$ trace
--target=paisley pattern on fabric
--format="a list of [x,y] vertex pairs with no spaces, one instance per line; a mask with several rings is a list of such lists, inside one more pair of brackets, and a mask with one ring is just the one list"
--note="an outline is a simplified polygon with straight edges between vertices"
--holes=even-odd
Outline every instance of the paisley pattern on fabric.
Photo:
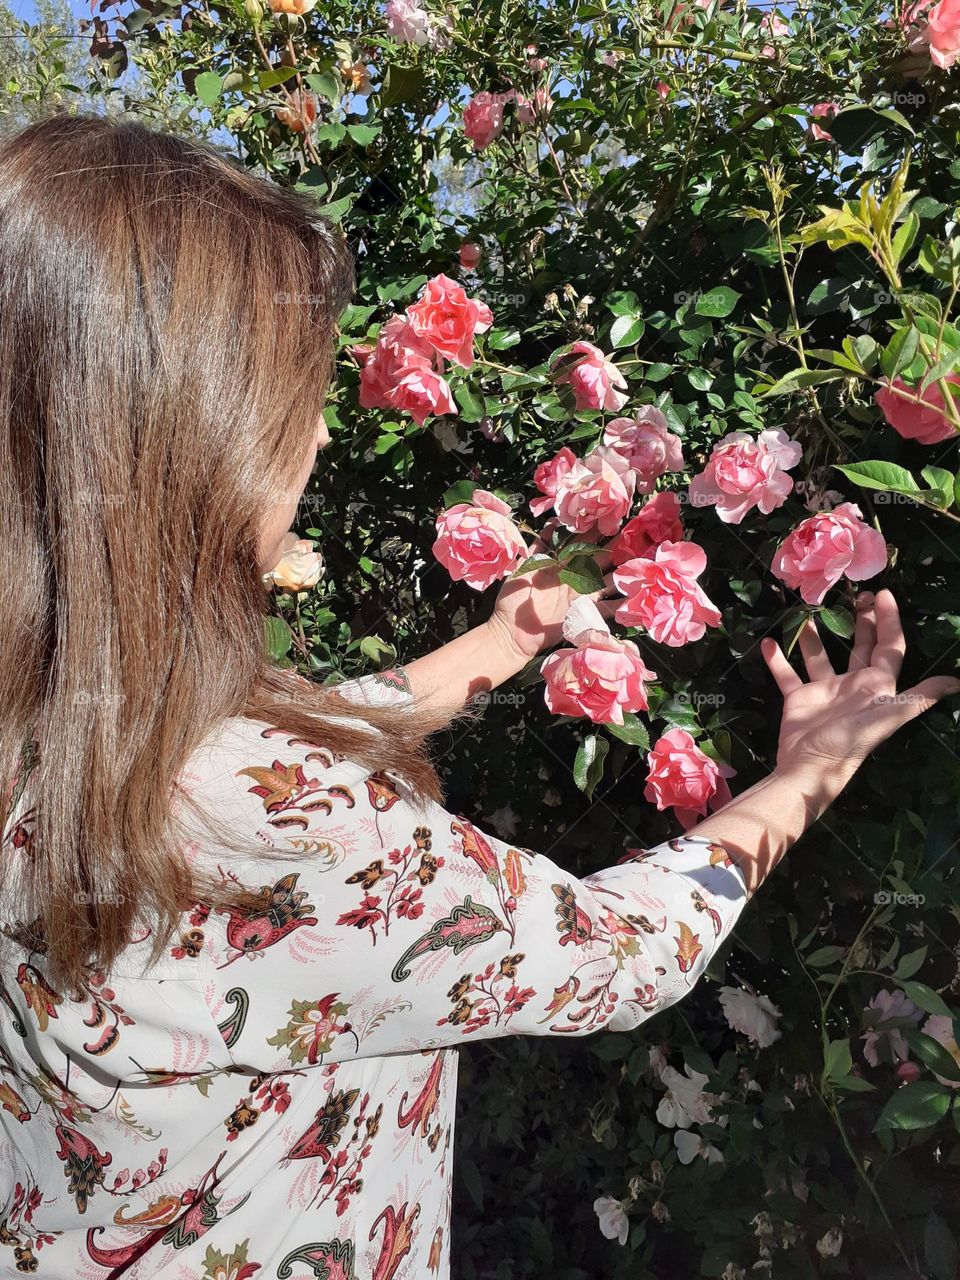
[[[230,830],[284,855],[275,861],[239,856],[201,836],[189,852],[257,893],[255,909],[214,912],[199,901],[185,913],[160,962],[148,967],[150,936],[131,941],[110,975],[91,970],[80,991],[57,992],[46,977],[43,950],[0,892],[0,1275],[32,1274],[52,1280],[308,1280],[447,1280],[458,1044],[495,1035],[589,1034],[605,1027],[627,1031],[688,993],[732,928],[746,900],[741,874],[724,848],[690,836],[629,854],[615,866],[579,881],[547,858],[497,839],[435,804],[416,806],[399,781],[269,725],[235,719],[191,760],[183,785]],[[356,701],[408,703],[412,694],[399,669],[339,687]],[[28,780],[18,780],[17,806],[2,840],[5,865],[28,852],[33,823]]]

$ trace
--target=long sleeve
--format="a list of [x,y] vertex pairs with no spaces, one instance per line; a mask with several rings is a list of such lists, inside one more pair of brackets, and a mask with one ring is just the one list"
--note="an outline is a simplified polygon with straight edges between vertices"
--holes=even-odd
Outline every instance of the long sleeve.
[[[452,1045],[487,1036],[589,1033],[603,1027],[625,1030],[687,995],[739,916],[747,895],[740,873],[722,847],[689,836],[633,855],[614,866],[578,881],[545,855],[505,843],[432,802],[418,806],[400,783],[272,729],[252,723],[231,769],[237,788],[231,820],[243,822],[281,858],[232,863],[233,875],[262,893],[263,913],[253,917],[213,912],[203,922],[204,942],[197,961],[210,1012],[227,1031],[231,1057],[238,1066],[266,1071]],[[404,698],[402,672],[395,682],[396,698]]]

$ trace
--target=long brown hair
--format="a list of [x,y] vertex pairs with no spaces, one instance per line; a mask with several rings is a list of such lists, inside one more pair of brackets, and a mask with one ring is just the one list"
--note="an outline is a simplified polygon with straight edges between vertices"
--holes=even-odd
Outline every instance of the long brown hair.
[[316,429],[331,370],[336,321],[352,290],[352,260],[340,234],[297,194],[261,180],[206,146],[128,122],[60,114],[24,129],[0,147],[0,523],[0,637],[0,779],[6,820],[26,741],[35,735],[40,750],[28,784],[35,816],[16,907],[46,955],[49,981],[77,987],[90,964],[107,971],[135,927],[150,925],[156,957],[191,902],[243,903],[242,895],[187,865],[171,811],[178,776],[194,750],[230,716],[261,720],[408,781],[417,795],[437,796],[437,780],[423,747],[424,733],[437,726],[404,711],[355,707],[325,687],[291,680],[264,653],[264,619],[270,605],[257,560],[263,515],[289,493]]

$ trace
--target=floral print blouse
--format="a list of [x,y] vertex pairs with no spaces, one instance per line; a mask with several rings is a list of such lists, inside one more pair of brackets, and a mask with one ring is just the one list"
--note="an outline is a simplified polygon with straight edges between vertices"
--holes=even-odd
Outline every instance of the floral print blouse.
[[[213,858],[224,874],[259,890],[263,909],[242,916],[197,905],[185,915],[160,964],[148,968],[148,939],[132,941],[111,973],[91,971],[81,991],[57,993],[45,978],[43,956],[0,932],[0,1275],[31,1273],[53,1280],[268,1280],[442,1280],[449,1276],[450,1196],[458,1044],[504,1035],[585,1035],[605,1027],[627,1031],[688,993],[737,919],[747,896],[740,872],[722,847],[691,836],[630,854],[619,864],[579,881],[547,858],[500,840],[433,803],[419,810],[398,782],[264,723],[233,720],[191,760],[183,785],[213,802],[224,827],[251,833],[280,859],[228,854],[197,842],[185,856]],[[402,702],[411,696],[402,668],[351,683],[355,698]],[[27,785],[4,835],[4,858],[16,857],[29,838],[31,818]],[[0,920],[16,920],[16,905],[7,903]]]

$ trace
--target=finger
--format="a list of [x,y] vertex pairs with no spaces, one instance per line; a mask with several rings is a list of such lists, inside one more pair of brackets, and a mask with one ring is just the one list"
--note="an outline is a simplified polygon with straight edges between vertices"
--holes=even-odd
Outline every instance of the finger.
[[799,636],[799,645],[807,673],[812,681],[827,679],[835,675],[834,671],[823,645],[816,623],[811,618],[801,629]]
[[903,724],[927,711],[943,698],[960,692],[960,680],[953,677],[939,676],[928,678],[910,689],[895,695],[898,712],[898,723]]
[[847,670],[851,672],[862,670],[869,667],[876,641],[876,616],[874,608],[874,598],[872,593],[864,592],[857,597],[856,604],[857,613],[854,639]]
[[901,670],[906,645],[897,604],[891,592],[885,589],[877,593],[874,606],[876,617],[877,640],[871,660],[871,667],[885,671],[896,680]]
[[802,687],[803,681],[790,665],[779,644],[770,637],[766,637],[760,642],[761,653],[781,693],[785,697],[797,688]]

